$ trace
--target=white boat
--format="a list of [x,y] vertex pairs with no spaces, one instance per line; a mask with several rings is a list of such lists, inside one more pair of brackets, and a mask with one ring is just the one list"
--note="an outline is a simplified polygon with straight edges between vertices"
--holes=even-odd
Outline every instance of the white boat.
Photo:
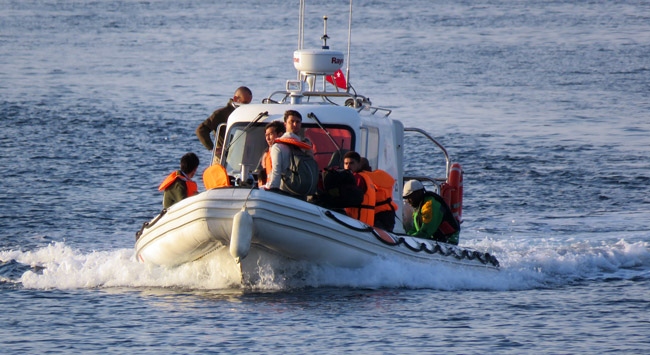
[[[220,162],[234,183],[230,186],[214,188],[180,201],[144,224],[136,236],[135,250],[138,259],[144,263],[172,267],[198,260],[226,248],[239,268],[243,282],[255,282],[265,267],[280,268],[283,263],[296,261],[309,264],[347,268],[361,268],[384,260],[453,265],[498,270],[499,264],[494,256],[484,252],[406,235],[402,222],[405,207],[402,198],[403,181],[416,178],[447,199],[459,222],[462,216],[462,170],[459,163],[453,163],[444,147],[425,131],[418,128],[405,128],[401,122],[390,117],[391,111],[373,106],[369,99],[359,94],[347,83],[347,89],[340,89],[325,80],[342,67],[344,54],[327,48],[325,32],[323,47],[315,50],[298,49],[294,54],[294,65],[298,72],[297,79],[287,81],[284,89],[272,93],[259,104],[241,105],[231,114],[226,125],[217,130],[225,129],[225,143]],[[365,224],[344,214],[311,202],[263,189],[246,182],[250,171],[256,167],[265,147],[264,126],[274,120],[281,120],[286,109],[301,112],[304,135],[314,144],[314,155],[321,169],[325,169],[344,151],[354,150],[369,160],[371,166],[386,171],[396,180],[392,197],[398,206],[396,226],[392,233]],[[425,141],[430,143],[430,148],[417,147],[445,172],[445,176],[404,176],[404,138],[406,134],[419,135],[418,145]],[[301,3],[300,20],[303,24],[304,3]]]

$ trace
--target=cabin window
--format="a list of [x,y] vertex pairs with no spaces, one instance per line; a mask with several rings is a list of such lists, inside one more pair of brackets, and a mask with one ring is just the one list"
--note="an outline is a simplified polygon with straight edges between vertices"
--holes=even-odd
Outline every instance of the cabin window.
[[[242,164],[246,165],[248,171],[255,171],[260,165],[260,160],[267,146],[264,134],[267,122],[250,127],[244,132],[245,124],[239,124],[232,126],[226,138],[225,167],[229,175],[238,175]],[[354,135],[351,129],[345,126],[326,126],[329,136],[323,129],[316,125],[303,125],[304,136],[312,142],[313,146],[314,156],[321,171],[332,164],[343,167],[332,160],[342,159],[343,155],[354,147]]]
[[360,146],[360,150],[359,154],[363,157],[367,158],[369,162],[371,167],[374,169],[378,167],[379,143],[379,132],[378,128],[374,127],[364,127],[361,129]]
[[249,172],[257,169],[261,158],[267,146],[265,138],[265,125],[251,126],[244,132],[245,125],[238,125],[232,127],[228,133],[226,147],[227,147],[225,163],[225,167],[229,175],[237,175],[241,170],[241,165],[244,164]]
[[314,156],[319,166],[320,170],[330,167],[337,166],[342,168],[342,160],[345,153],[351,150],[354,145],[354,134],[348,127],[342,126],[325,126],[327,133],[319,126],[303,125],[305,136],[311,141],[314,147]]

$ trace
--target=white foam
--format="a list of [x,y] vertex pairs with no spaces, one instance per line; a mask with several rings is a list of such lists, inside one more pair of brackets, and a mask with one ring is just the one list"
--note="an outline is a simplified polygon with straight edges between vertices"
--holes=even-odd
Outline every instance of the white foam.
[[[647,242],[627,242],[623,239],[609,243],[601,241],[566,241],[552,239],[513,239],[493,240],[487,239],[468,241],[469,247],[490,252],[500,259],[501,270],[497,272],[479,268],[464,268],[446,264],[429,265],[400,263],[388,260],[380,260],[365,268],[353,270],[329,267],[318,267],[303,263],[293,263],[286,267],[283,274],[279,274],[273,269],[261,267],[262,279],[253,287],[257,289],[282,289],[300,287],[321,287],[325,286],[344,287],[377,288],[385,287],[430,288],[448,290],[503,290],[528,289],[560,286],[581,280],[608,277],[632,277],[636,275],[647,275],[650,268],[650,255]],[[126,287],[150,287],[196,289],[224,289],[240,287],[238,268],[227,252],[214,253],[203,260],[173,268],[147,266],[136,261],[132,249],[85,252],[73,249],[61,241],[36,250],[24,252],[13,250],[0,252],[0,259],[4,261],[13,260],[32,267],[16,280],[25,288],[42,289],[72,289]]]

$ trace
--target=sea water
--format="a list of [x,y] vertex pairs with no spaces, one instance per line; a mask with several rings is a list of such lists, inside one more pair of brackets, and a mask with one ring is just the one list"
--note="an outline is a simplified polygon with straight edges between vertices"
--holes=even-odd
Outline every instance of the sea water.
[[[298,42],[298,1],[87,1],[0,1],[0,143],[3,193],[0,202],[0,347],[3,353],[368,353],[401,354],[413,353],[504,354],[646,353],[650,348],[650,146],[650,4],[640,1],[413,1],[367,0],[354,3],[350,80],[355,89],[408,126],[424,129],[438,139],[464,168],[464,217],[461,245],[496,254],[502,266],[499,272],[381,263],[359,270],[306,268],[295,278],[264,277],[256,287],[242,288],[234,280],[227,254],[170,270],[142,265],[133,258],[134,233],[161,209],[161,195],[156,188],[187,150],[197,152],[205,169],[210,156],[193,132],[213,110],[224,105],[237,86],[249,85],[257,102],[296,76],[291,59]],[[307,1],[304,47],[320,47],[323,15],[327,15],[330,48],[347,52],[348,1]],[[407,150],[407,169],[412,173],[430,173],[429,151]]]

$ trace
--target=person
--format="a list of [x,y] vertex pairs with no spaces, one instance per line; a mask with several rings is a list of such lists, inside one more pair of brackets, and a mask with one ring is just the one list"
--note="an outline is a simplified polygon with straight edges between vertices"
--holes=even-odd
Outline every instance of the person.
[[[289,189],[284,182],[283,178],[288,172],[291,163],[292,155],[291,147],[296,147],[307,153],[312,152],[312,144],[302,139],[300,135],[301,130],[302,116],[298,111],[292,110],[286,110],[283,118],[286,132],[280,137],[275,139],[274,144],[270,147],[271,166],[271,170],[267,178],[267,182],[264,188],[267,190],[279,191],[305,199],[308,196],[299,196]],[[319,176],[314,176],[314,185],[315,185]]]
[[167,208],[187,197],[192,196],[198,193],[198,188],[196,183],[192,179],[196,173],[199,165],[199,157],[194,153],[190,152],[183,155],[180,161],[180,169],[169,174],[165,180],[159,185],[159,191],[164,191],[163,200],[163,208],[167,209]]
[[369,175],[361,170],[362,165],[360,155],[354,151],[350,151],[345,154],[343,159],[344,169],[351,171],[355,179],[355,184],[363,193],[363,202],[358,206],[345,208],[346,214],[351,217],[359,220],[373,227],[375,220],[374,221],[375,216],[376,188],[372,180]]
[[214,111],[209,117],[198,126],[195,132],[199,140],[209,151],[213,151],[216,144],[216,148],[214,156],[213,164],[219,164],[224,137],[220,134],[215,143],[209,135],[214,131],[216,131],[219,125],[227,122],[227,119],[239,104],[247,104],[251,102],[253,97],[252,92],[247,86],[241,86],[235,90],[233,98],[229,99],[227,105]]
[[413,217],[413,226],[408,230],[407,234],[412,236],[429,239],[451,244],[457,245],[459,241],[460,226],[457,220],[453,216],[450,209],[441,197],[432,192],[426,191],[422,183],[417,180],[410,180],[405,183],[403,194],[403,198],[414,208]]
[[268,145],[264,153],[261,158],[256,170],[258,175],[258,186],[262,187],[266,184],[268,176],[270,176],[272,168],[272,162],[271,157],[270,150],[276,139],[283,135],[286,130],[285,125],[280,121],[272,121],[265,126],[265,139]]
[[367,158],[363,157],[361,159],[361,171],[366,173],[370,178],[376,187],[374,226],[385,230],[391,232],[394,230],[396,211],[398,208],[397,204],[393,201],[392,197],[395,180],[389,173],[381,169],[377,169],[373,171]]

